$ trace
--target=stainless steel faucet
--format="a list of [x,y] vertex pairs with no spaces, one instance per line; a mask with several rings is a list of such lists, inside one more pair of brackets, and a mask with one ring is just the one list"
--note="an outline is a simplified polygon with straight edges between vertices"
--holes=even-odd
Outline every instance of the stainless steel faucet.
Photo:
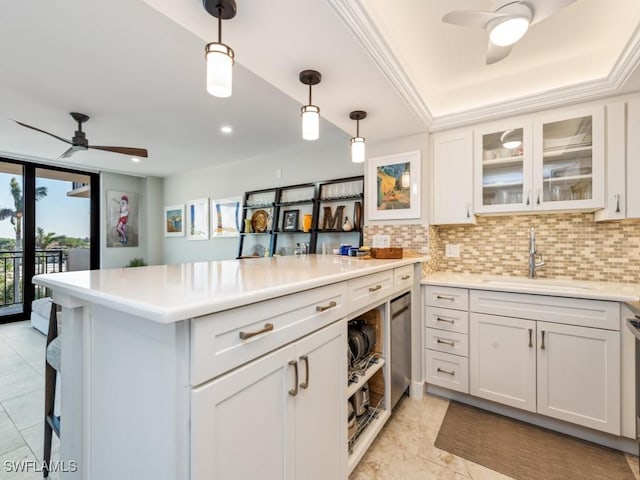
[[[530,230],[529,245],[529,278],[533,279],[536,278],[536,270],[544,266],[545,262],[543,261],[542,256],[537,254],[535,239],[535,228],[531,226]],[[536,256],[539,256],[540,261],[536,263]]]

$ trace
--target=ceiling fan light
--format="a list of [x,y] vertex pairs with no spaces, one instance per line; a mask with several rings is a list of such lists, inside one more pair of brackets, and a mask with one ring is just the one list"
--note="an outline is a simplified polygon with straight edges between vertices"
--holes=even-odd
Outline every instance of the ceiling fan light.
[[523,16],[514,16],[502,21],[497,22],[491,27],[490,34],[490,41],[497,46],[507,46],[513,44],[522,38],[527,31],[529,26],[529,19]]
[[232,70],[234,63],[234,53],[232,49],[223,43],[214,42],[207,44],[205,54],[207,69],[207,89],[208,93],[214,96],[222,98],[230,97],[232,93]]
[[302,137],[306,140],[317,140],[319,137],[319,117],[320,108],[314,105],[306,105],[301,108],[302,128]]
[[365,150],[365,139],[362,137],[352,137],[351,140],[351,159],[353,163],[364,163],[366,157]]

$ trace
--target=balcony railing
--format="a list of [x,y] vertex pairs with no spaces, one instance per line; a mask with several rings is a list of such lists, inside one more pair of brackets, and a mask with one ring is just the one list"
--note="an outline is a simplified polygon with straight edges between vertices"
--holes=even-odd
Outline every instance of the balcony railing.
[[[22,304],[23,300],[23,251],[0,251],[0,308],[15,306]],[[35,274],[53,273],[66,271],[67,259],[67,255],[65,250],[57,249],[49,250],[36,250],[35,267]],[[35,297],[36,299],[48,296],[47,289],[41,286],[35,286]]]

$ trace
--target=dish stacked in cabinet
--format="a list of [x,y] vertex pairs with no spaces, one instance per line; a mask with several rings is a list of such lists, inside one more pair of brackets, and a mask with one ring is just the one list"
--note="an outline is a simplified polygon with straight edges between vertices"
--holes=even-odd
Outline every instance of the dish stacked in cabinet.
[[375,434],[373,425],[385,420],[388,415],[385,403],[385,380],[383,366],[385,365],[383,325],[384,305],[363,313],[349,322],[348,348],[349,362],[347,394],[349,415],[348,442],[350,457],[357,450],[369,443],[365,438]]
[[425,381],[429,383],[465,393],[469,393],[469,341],[468,337],[469,329],[469,318],[468,309],[469,301],[468,290],[459,288],[435,286],[427,286],[424,290],[425,314]]

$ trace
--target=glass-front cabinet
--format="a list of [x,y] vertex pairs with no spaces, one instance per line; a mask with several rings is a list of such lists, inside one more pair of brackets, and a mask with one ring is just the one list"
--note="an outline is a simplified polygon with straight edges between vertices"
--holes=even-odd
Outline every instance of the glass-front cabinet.
[[490,126],[483,130],[477,130],[475,135],[477,164],[476,173],[476,187],[475,209],[477,213],[504,212],[508,211],[527,210],[531,208],[531,176],[530,172],[532,155],[531,140],[531,129],[529,124],[514,124],[496,125]]
[[477,213],[513,212],[535,210],[595,210],[604,206],[604,108],[598,108],[535,117],[526,121],[494,124],[475,131],[475,156],[476,160],[475,179],[475,209]]
[[535,207],[550,210],[600,208],[604,207],[604,109],[600,108],[580,111],[569,117],[556,115],[541,118],[533,124],[534,156],[539,161],[534,164],[535,190]]

